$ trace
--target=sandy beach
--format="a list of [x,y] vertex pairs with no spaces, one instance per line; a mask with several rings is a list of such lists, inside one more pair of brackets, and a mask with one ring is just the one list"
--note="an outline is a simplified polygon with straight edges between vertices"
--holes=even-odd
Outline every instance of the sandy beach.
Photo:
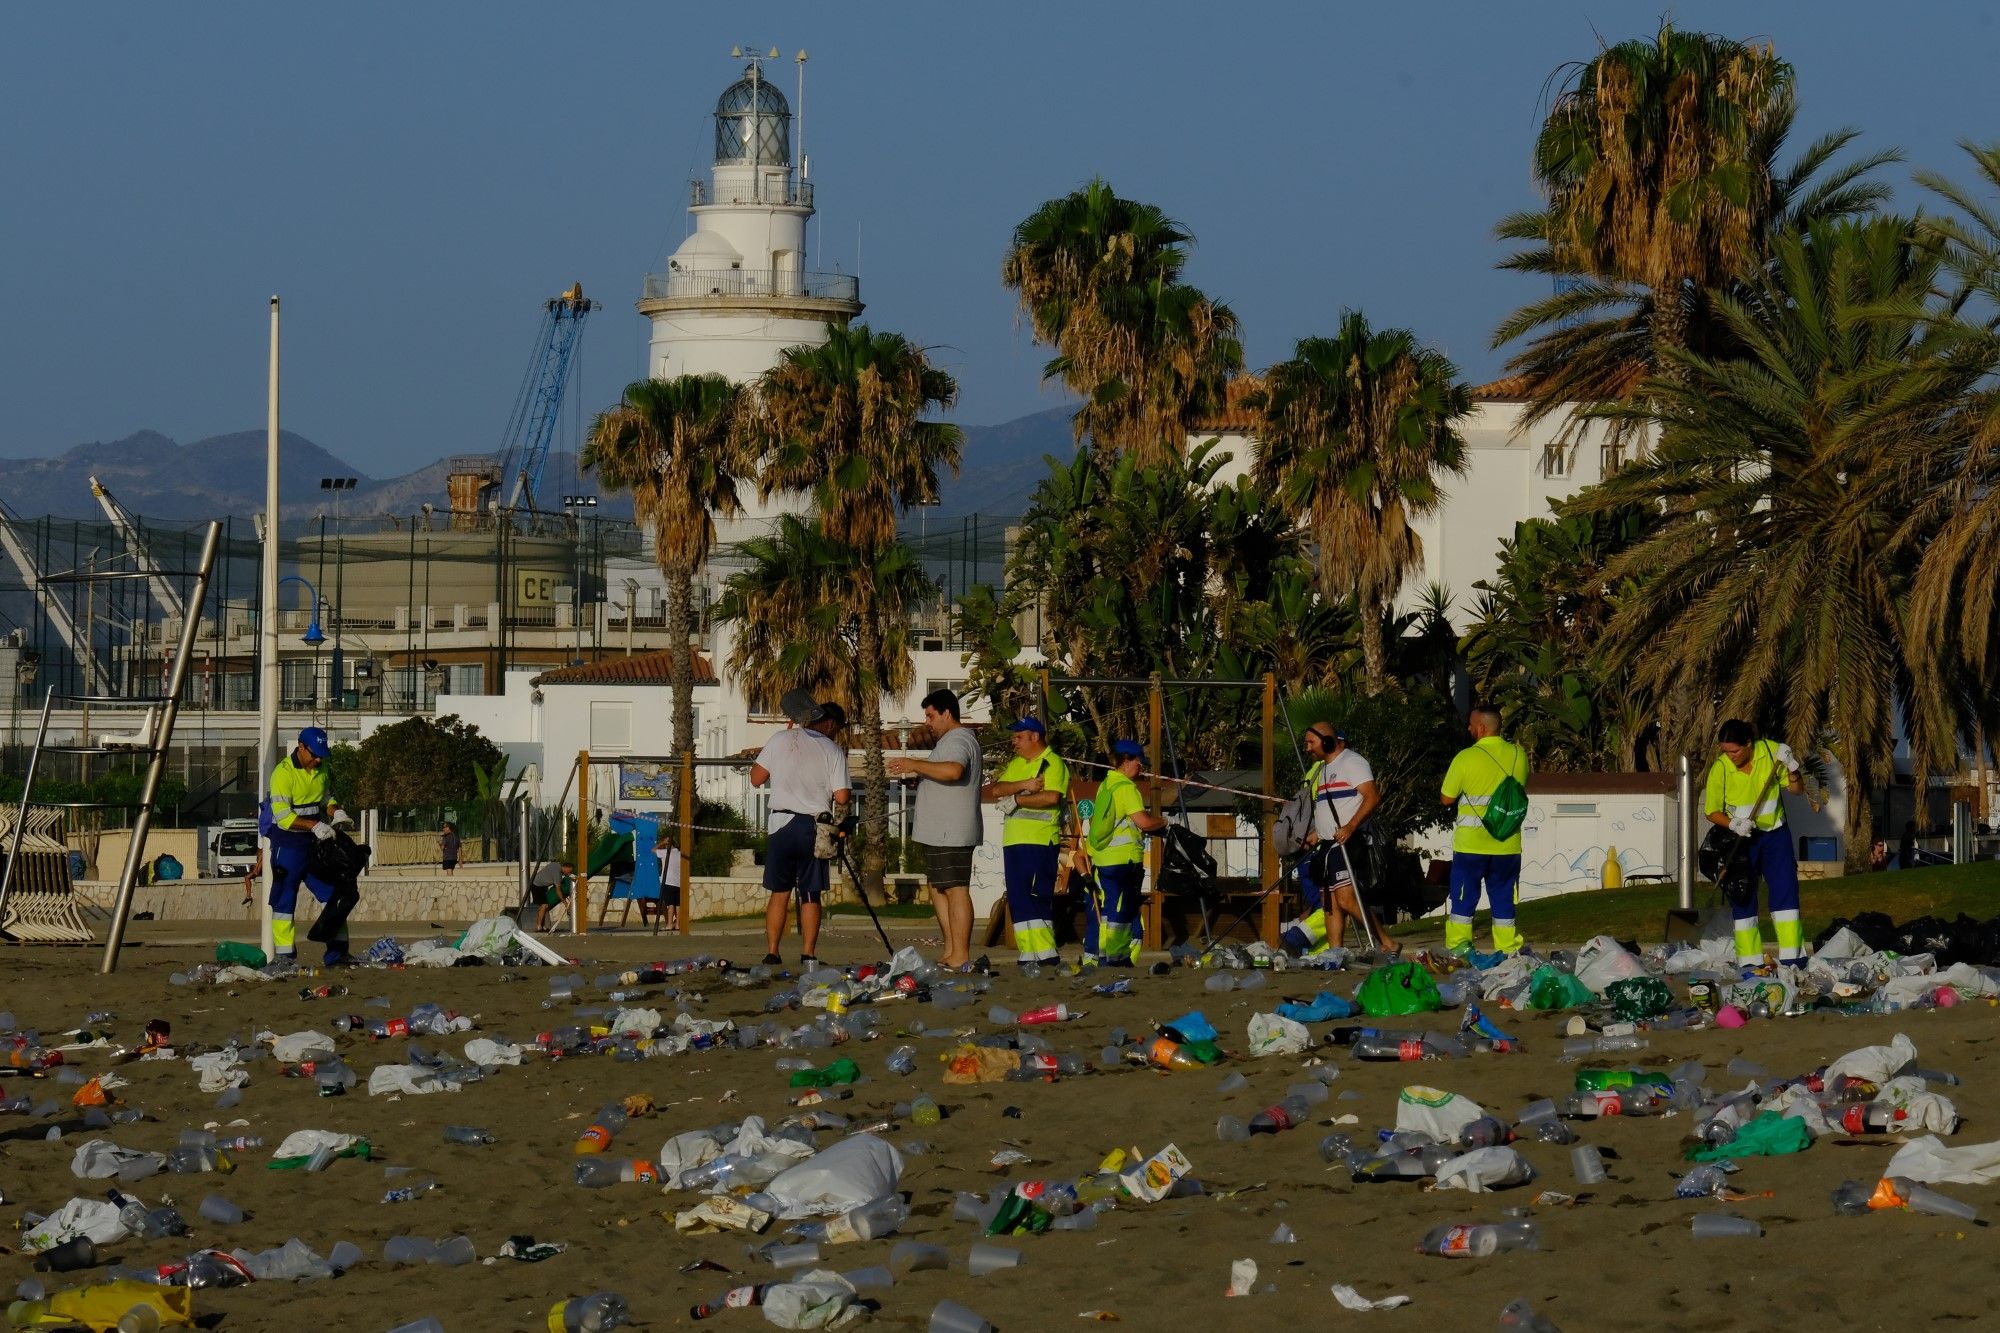
[[[936,1095],[948,1115],[937,1127],[897,1126],[892,1143],[928,1142],[902,1176],[915,1213],[900,1235],[946,1247],[954,1269],[899,1275],[874,1318],[884,1328],[923,1328],[936,1301],[950,1296],[1007,1330],[1059,1326],[1099,1309],[1134,1327],[1268,1328],[1303,1322],[1486,1330],[1515,1298],[1571,1333],[1623,1323],[1718,1330],[1972,1325],[2000,1317],[1995,1233],[1909,1213],[1835,1216],[1828,1196],[1844,1178],[1875,1179],[1894,1142],[1823,1138],[1798,1156],[1746,1160],[1734,1183],[1756,1197],[1726,1208],[1763,1223],[1761,1240],[1695,1241],[1688,1219],[1724,1205],[1673,1198],[1688,1117],[1579,1122],[1581,1141],[1617,1152],[1610,1179],[1566,1206],[1533,1206],[1542,1249],[1460,1262],[1419,1255],[1416,1243],[1438,1222],[1497,1219],[1546,1188],[1575,1194],[1566,1147],[1522,1143],[1541,1179],[1501,1193],[1426,1192],[1416,1183],[1359,1186],[1316,1154],[1330,1117],[1355,1115],[1357,1138],[1393,1123],[1398,1089],[1415,1082],[1462,1093],[1510,1121],[1526,1101],[1571,1090],[1554,1015],[1494,1015],[1527,1044],[1522,1053],[1409,1065],[1363,1063],[1326,1048],[1340,1072],[1312,1127],[1235,1144],[1216,1141],[1217,1115],[1250,1116],[1302,1077],[1303,1058],[1240,1059],[1210,1071],[1165,1073],[1124,1067],[1048,1083],[945,1086],[936,1038],[921,1039],[915,1078],[886,1072],[892,1040],[843,1047],[868,1076],[840,1112],[876,1119],[920,1089]],[[609,1287],[626,1296],[638,1327],[682,1327],[692,1304],[777,1275],[734,1236],[677,1236],[669,1217],[697,1197],[638,1183],[591,1191],[572,1185],[573,1141],[606,1099],[649,1093],[661,1110],[626,1127],[612,1154],[653,1157],[670,1134],[755,1113],[779,1120],[791,1099],[773,1048],[624,1063],[602,1058],[528,1062],[458,1092],[418,1097],[366,1096],[368,1070],[401,1060],[405,1042],[337,1039],[364,1086],[335,1099],[259,1060],[235,1116],[272,1146],[293,1129],[324,1128],[366,1136],[379,1161],[339,1161],[319,1176],[265,1169],[269,1145],[227,1177],[158,1175],[135,1187],[149,1204],[168,1194],[195,1223],[193,1237],[108,1246],[111,1262],[161,1265],[199,1246],[268,1248],[297,1235],[322,1254],[349,1239],[370,1257],[336,1280],[197,1292],[201,1322],[223,1330],[386,1329],[429,1315],[452,1331],[541,1329],[552,1301]],[[474,1033],[525,1039],[551,1025],[546,968],[356,969],[328,979],[351,987],[348,998],[300,1000],[297,983],[175,988],[168,976],[212,955],[215,935],[195,923],[139,923],[119,973],[100,979],[95,950],[15,949],[0,1003],[25,1027],[61,1030],[105,1009],[120,1040],[163,1017],[186,1052],[258,1031],[322,1030],[375,995],[397,1016],[428,1000],[477,1017]],[[1953,1010],[1856,1017],[1821,1015],[1654,1036],[1635,1063],[1663,1067],[1700,1059],[1715,1090],[1734,1056],[1789,1075],[1906,1031],[1928,1067],[1956,1072],[1961,1144],[2000,1137],[1994,1008],[1971,1002]],[[1118,1146],[1153,1152],[1171,1142],[1186,1152],[1208,1195],[1117,1207],[1093,1231],[1004,1240],[1024,1253],[1020,1269],[975,1280],[963,1270],[976,1230],[950,1218],[955,1194],[1039,1176],[1073,1180]],[[1322,986],[1350,995],[1361,973],[1276,973],[1256,992],[1205,993],[1206,972],[1137,973],[1129,997],[1098,998],[1070,977],[1023,981],[1007,963],[985,1002],[951,1012],[960,1027],[986,1031],[985,1008],[1068,1001],[1088,1016],[1043,1032],[1059,1050],[1095,1056],[1114,1026],[1134,1033],[1199,1007],[1238,1051],[1251,1014]],[[86,1137],[157,1151],[219,1115],[184,1061],[122,1065],[144,1122],[89,1132],[70,1114],[60,1142],[43,1141],[51,1121],[12,1117],[0,1125],[0,1184],[15,1219],[105,1189],[70,1174],[71,1155]],[[746,930],[703,929],[690,943],[628,931],[552,940],[586,976],[699,952],[753,961],[762,942]],[[452,1269],[391,1267],[380,1261],[384,1241],[407,1233],[469,1236],[483,1260],[515,1233],[569,1243],[568,1252],[536,1265],[505,1259]],[[775,986],[737,989],[680,977],[699,1016],[756,1021]],[[821,948],[829,962],[865,962],[881,952],[864,922],[841,919]],[[409,1203],[381,1203],[387,1167],[411,1167],[443,1187]],[[1349,1313],[1328,1294],[1332,1283],[1412,1300],[1397,1312]],[[827,1265],[845,1271],[887,1262],[892,1238],[826,1249]],[[1225,1298],[1231,1260],[1253,1258],[1272,1293]],[[211,1189],[247,1210],[243,1224],[220,1229],[193,1217]],[[482,1125],[499,1141],[479,1148],[444,1143],[444,1125]],[[945,1021],[931,1006],[888,1004],[884,1024]],[[709,1327],[768,1327],[758,1310],[726,1310]],[[1034,1162],[996,1172],[989,1160],[1008,1147]],[[29,1257],[7,1257],[10,1285],[31,1274]],[[1952,1195],[1990,1206],[1989,1190],[1947,1185]],[[1215,1089],[1232,1068],[1250,1081],[1229,1096]],[[738,1273],[681,1272],[704,1257]],[[1433,1014],[1409,1026],[1455,1027],[1455,1014]],[[1280,1222],[1297,1233],[1296,1245],[1269,1243]],[[88,1051],[75,1060],[87,1074],[107,1066]],[[74,1090],[36,1081],[37,1098]],[[458,1053],[466,1037],[427,1040]]]

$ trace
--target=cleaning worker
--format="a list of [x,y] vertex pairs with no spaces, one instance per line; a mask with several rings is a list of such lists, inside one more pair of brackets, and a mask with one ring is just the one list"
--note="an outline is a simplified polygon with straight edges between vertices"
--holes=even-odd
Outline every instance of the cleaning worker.
[[982,799],[1002,802],[1003,862],[1006,892],[1020,966],[1058,961],[1054,924],[1054,900],[1063,812],[1071,780],[1066,763],[1048,746],[1043,721],[1031,716],[1018,719],[1009,730],[1014,756],[981,792]]
[[1135,780],[1144,767],[1145,751],[1135,740],[1121,739],[1113,742],[1106,775],[1098,790],[1090,818],[1089,831],[1077,850],[1080,869],[1094,868],[1103,899],[1096,909],[1095,927],[1086,942],[1085,965],[1130,966],[1136,962],[1140,945],[1133,932],[1144,886],[1143,835],[1164,831],[1167,821],[1149,812]]
[[[324,766],[330,747],[325,729],[314,726],[303,729],[290,753],[281,759],[271,774],[262,819],[270,845],[272,880],[273,941],[276,960],[296,960],[296,930],[293,918],[301,885],[323,904],[330,901],[336,889],[308,874],[314,840],[331,840],[337,826],[354,822],[328,791],[328,774]],[[325,963],[336,966],[351,961],[344,925],[339,939],[326,941]]]
[[1521,823],[1524,819],[1528,762],[1525,750],[1501,737],[1501,716],[1493,706],[1481,703],[1472,709],[1466,727],[1474,743],[1456,753],[1439,789],[1441,802],[1455,809],[1448,912],[1444,941],[1447,950],[1463,954],[1471,952],[1473,920],[1483,886],[1491,914],[1493,950],[1504,955],[1516,954],[1524,944],[1516,925],[1515,897],[1522,861]]
[[[1369,761],[1346,744],[1346,734],[1329,723],[1317,722],[1306,729],[1301,741],[1310,764],[1303,782],[1312,795],[1313,819],[1303,840],[1308,853],[1298,868],[1305,916],[1300,924],[1313,949],[1343,944],[1347,918],[1359,919],[1366,909],[1356,893],[1355,854],[1362,848],[1362,831],[1382,800]],[[1392,955],[1400,952],[1400,945],[1390,940],[1385,924],[1371,910],[1367,915],[1378,944]]]
[[[1732,854],[1738,865],[1750,871],[1748,897],[1730,897],[1738,965],[1751,969],[1765,963],[1755,888],[1756,876],[1764,880],[1780,964],[1804,965],[1805,957],[1796,851],[1787,824],[1779,786],[1795,795],[1805,795],[1800,762],[1793,750],[1783,743],[1757,739],[1755,728],[1745,720],[1729,719],[1718,730],[1718,756],[1707,773],[1704,808],[1708,820],[1745,840]],[[1820,807],[1808,801],[1816,814]]]

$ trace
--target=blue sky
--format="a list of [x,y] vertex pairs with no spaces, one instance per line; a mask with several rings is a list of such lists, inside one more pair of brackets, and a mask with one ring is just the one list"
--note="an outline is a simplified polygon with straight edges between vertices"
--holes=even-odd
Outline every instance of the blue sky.
[[[642,273],[659,267],[685,231],[686,180],[708,167],[712,102],[737,71],[730,45],[780,46],[788,91],[793,51],[809,49],[805,135],[821,203],[815,268],[860,270],[868,320],[931,346],[962,382],[959,421],[984,425],[1057,404],[997,275],[1009,229],[1040,202],[1101,173],[1123,194],[1159,203],[1199,237],[1190,278],[1240,314],[1252,364],[1269,364],[1352,305],[1437,343],[1476,381],[1498,371],[1488,332],[1539,286],[1495,269],[1494,220],[1533,201],[1527,154],[1551,70],[1656,25],[1659,7],[1602,3],[1344,5],[1150,3],[574,5],[436,1],[419,5],[10,5],[0,55],[0,273],[9,318],[0,323],[0,456],[33,456],[151,426],[183,440],[262,425],[266,297],[285,296],[285,422],[375,476],[397,475],[441,455],[496,446],[545,300],[578,279],[599,301],[574,391],[594,410],[643,370],[646,323],[632,308]],[[1928,166],[1963,175],[1956,140],[1997,134],[1991,78],[1995,23],[1983,6],[1941,3],[1896,9],[1830,0],[1817,4],[1678,4],[1680,25],[1771,39],[1800,72],[1800,141],[1844,123]],[[1909,202],[1908,166],[1891,176]]]

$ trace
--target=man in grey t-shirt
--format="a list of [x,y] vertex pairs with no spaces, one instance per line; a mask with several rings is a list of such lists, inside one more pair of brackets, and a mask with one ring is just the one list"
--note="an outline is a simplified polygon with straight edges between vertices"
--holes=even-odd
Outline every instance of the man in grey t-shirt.
[[983,781],[983,758],[974,730],[961,724],[959,698],[950,690],[940,688],[921,700],[926,724],[936,738],[928,760],[891,759],[886,766],[891,777],[918,777],[916,809],[911,836],[924,850],[926,872],[945,947],[939,962],[950,969],[968,966],[973,915],[969,891],[972,851],[982,840],[981,788]]

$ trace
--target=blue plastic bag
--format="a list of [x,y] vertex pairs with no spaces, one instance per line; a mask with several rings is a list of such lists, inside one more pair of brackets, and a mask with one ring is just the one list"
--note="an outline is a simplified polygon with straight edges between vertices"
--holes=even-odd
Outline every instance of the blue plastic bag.
[[1277,1012],[1280,1016],[1299,1022],[1311,1023],[1351,1017],[1358,1013],[1359,1009],[1352,1001],[1321,989],[1310,1003],[1289,1002],[1278,1005]]

